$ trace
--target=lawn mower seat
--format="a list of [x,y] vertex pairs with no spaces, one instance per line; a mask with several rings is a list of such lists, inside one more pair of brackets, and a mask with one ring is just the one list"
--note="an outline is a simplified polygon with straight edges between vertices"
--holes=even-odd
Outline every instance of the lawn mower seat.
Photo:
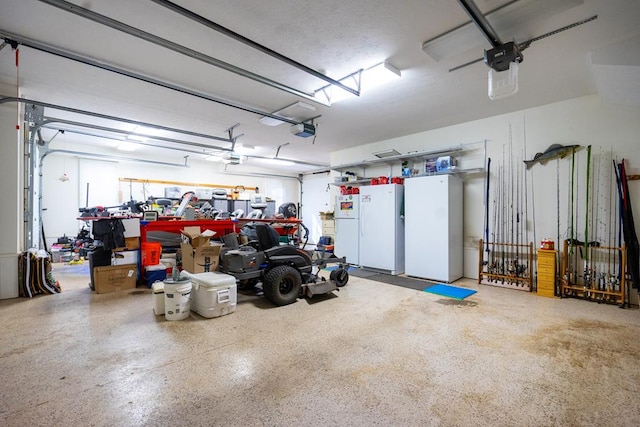
[[267,224],[256,224],[255,229],[258,239],[260,249],[264,251],[273,247],[279,246],[279,234],[271,225]]

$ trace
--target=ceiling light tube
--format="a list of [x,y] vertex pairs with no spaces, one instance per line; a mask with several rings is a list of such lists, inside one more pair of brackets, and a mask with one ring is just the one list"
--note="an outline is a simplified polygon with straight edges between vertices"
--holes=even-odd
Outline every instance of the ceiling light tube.
[[295,165],[295,162],[288,160],[281,159],[275,158],[260,158],[259,160],[263,161],[263,162],[275,165],[286,166],[291,166]]
[[117,147],[118,150],[122,151],[126,151],[130,152],[135,151],[136,147],[136,146],[134,143],[123,141]]
[[364,71],[362,79],[362,85],[365,92],[370,89],[384,84],[399,78],[401,77],[401,71],[397,68],[388,62],[384,61],[369,68]]

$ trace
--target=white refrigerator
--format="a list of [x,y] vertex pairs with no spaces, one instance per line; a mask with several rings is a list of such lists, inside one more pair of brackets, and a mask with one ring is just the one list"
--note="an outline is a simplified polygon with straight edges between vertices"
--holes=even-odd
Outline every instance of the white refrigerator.
[[335,218],[335,241],[334,254],[339,257],[346,257],[347,262],[354,265],[359,265],[359,248],[360,226],[360,198],[359,194],[351,194],[349,195],[340,195],[336,197]]
[[405,179],[405,271],[406,275],[450,283],[463,276],[463,184],[459,176],[444,174]]
[[402,218],[403,186],[398,184],[387,184],[383,185],[360,186],[360,265],[365,268],[376,269],[394,275],[402,274],[404,270],[404,223]]

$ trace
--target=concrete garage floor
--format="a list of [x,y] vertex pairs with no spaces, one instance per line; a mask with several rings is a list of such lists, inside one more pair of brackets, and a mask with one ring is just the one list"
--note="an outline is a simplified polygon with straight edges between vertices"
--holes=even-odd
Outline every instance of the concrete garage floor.
[[466,426],[639,425],[640,390],[640,311],[571,299],[551,299],[513,290],[476,285],[474,281],[464,279],[454,284],[479,290],[464,302],[355,277],[340,292],[278,308],[251,293],[241,293],[236,313],[208,320],[195,314],[183,321],[166,321],[152,312],[152,296],[148,288],[98,295],[89,290],[86,275],[56,274],[63,287],[62,294],[0,301],[1,332],[0,357],[0,426],[112,425],[216,425],[275,426],[304,425],[387,426],[450,425]]

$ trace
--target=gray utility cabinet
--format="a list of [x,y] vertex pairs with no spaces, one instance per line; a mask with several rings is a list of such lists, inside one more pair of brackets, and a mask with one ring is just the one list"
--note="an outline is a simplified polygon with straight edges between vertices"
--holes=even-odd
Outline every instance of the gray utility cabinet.
[[[245,216],[254,209],[250,207],[251,202],[248,200],[231,200],[230,203],[229,211],[232,212],[238,209],[242,209],[245,213]],[[265,211],[268,215],[272,216],[276,213],[275,206],[276,201],[267,201],[267,207]]]

